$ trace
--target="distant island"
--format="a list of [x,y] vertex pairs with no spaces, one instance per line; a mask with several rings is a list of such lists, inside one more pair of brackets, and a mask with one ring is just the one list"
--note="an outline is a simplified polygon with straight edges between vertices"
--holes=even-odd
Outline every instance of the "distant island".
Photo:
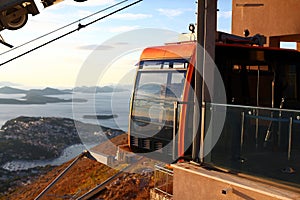
[[72,102],[87,102],[87,100],[83,99],[62,99],[55,97],[48,97],[40,95],[27,95],[21,99],[23,99],[25,100],[11,99],[0,98],[0,104],[19,104],[23,105],[34,104],[40,104],[55,103]]
[[106,86],[101,87],[97,86],[92,86],[90,87],[84,86],[80,87],[76,87],[72,90],[75,92],[88,93],[104,93],[117,92],[121,92],[128,91],[128,89],[122,87]]
[[101,86],[103,87],[97,86],[86,86],[76,87],[72,89],[66,89],[62,90],[49,87],[47,87],[43,89],[33,89],[27,90],[15,88],[7,86],[5,86],[0,88],[0,94],[26,94],[45,95],[53,95],[72,94],[73,92],[86,93],[100,93],[119,92],[128,91],[128,86],[123,86],[125,87],[119,86],[118,87],[112,86]]
[[84,115],[83,118],[88,119],[108,119],[117,118],[118,116],[119,115],[111,114],[107,114],[105,115]]
[[50,97],[46,95],[56,95],[71,94],[73,90],[62,90],[46,87],[48,88],[42,89],[37,89],[25,90],[9,87],[5,86],[7,87],[4,87],[0,88],[0,93],[3,94],[25,94],[25,96],[20,99],[2,98],[0,98],[0,104],[42,104],[53,103],[74,102],[85,102],[88,100],[82,99],[63,99],[56,97]]
[[0,93],[3,94],[28,94],[45,95],[54,95],[71,94],[72,92],[72,90],[61,90],[53,88],[47,87],[44,89],[34,89],[26,90],[10,87],[6,86],[1,88],[0,89]]
[[5,94],[25,94],[26,92],[26,90],[19,89],[6,86],[1,88],[0,89],[0,93]]
[[80,87],[76,87],[73,89],[65,89],[63,90],[47,87],[43,89],[32,89],[28,90],[20,89],[6,86],[0,88],[0,94],[8,94],[6,95],[15,94],[24,94],[25,96],[20,99],[4,98],[0,98],[0,104],[42,104],[53,103],[76,102],[87,102],[87,100],[85,99],[78,98],[66,99],[50,96],[48,95],[58,95],[71,94],[75,92],[82,93],[102,93],[119,92],[128,91],[128,89],[121,87],[105,86],[101,87],[97,86],[88,87],[84,86]]

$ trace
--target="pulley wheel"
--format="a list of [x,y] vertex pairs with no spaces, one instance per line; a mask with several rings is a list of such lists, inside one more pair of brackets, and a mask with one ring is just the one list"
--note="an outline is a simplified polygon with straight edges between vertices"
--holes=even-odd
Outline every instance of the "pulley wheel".
[[[26,9],[22,6],[21,5],[17,5],[3,12],[4,19],[5,17],[6,19],[4,24],[5,28],[6,28],[10,30],[16,30],[24,26],[27,22],[28,18],[28,14]],[[23,9],[24,10],[23,12],[19,12],[20,11]],[[19,15],[18,12],[20,13]]]

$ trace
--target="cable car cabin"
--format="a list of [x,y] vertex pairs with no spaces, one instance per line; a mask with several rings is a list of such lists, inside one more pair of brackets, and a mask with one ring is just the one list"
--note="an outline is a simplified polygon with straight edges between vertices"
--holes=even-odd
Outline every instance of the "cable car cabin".
[[[215,61],[224,83],[227,99],[227,104],[219,105],[212,102],[206,102],[204,117],[212,115],[215,110],[225,110],[226,118],[222,133],[212,151],[204,158],[204,162],[230,169],[234,171],[256,174],[286,181],[291,181],[287,177],[280,175],[279,171],[291,170],[295,168],[300,169],[300,86],[300,52],[293,50],[236,44],[216,43],[216,57]],[[193,101],[195,50],[195,43],[187,42],[163,46],[146,48],[141,55],[132,98],[129,122],[129,145],[134,152],[143,152],[160,157],[165,161],[172,162],[180,157],[191,155],[191,149],[193,129]],[[300,176],[298,175],[291,182],[299,184]],[[210,122],[205,117],[205,127]],[[274,170],[274,166],[281,167]]]
[[[129,128],[129,135],[130,147],[137,152],[156,152],[165,156],[169,157],[173,155],[174,159],[177,150],[178,142],[177,138],[175,143],[171,142],[176,137],[178,128],[182,124],[178,121],[180,116],[184,118],[187,111],[187,105],[179,106],[178,102],[187,102],[190,98],[189,85],[192,81],[193,69],[193,65],[195,58],[195,43],[179,44],[160,47],[147,48],[142,53],[136,77],[134,92],[131,102],[131,106]],[[192,118],[188,120],[192,121]]]

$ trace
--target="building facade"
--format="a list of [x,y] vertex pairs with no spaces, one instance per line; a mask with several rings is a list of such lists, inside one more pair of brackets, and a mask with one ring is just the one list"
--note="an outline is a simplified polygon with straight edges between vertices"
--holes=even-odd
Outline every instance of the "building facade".
[[232,0],[232,33],[238,35],[243,35],[246,28],[250,31],[250,36],[258,33],[267,36],[267,44],[272,47],[279,47],[281,42],[297,42],[297,49],[300,50],[300,25],[299,21],[300,15],[300,1],[296,0],[284,0],[286,1],[278,0]]

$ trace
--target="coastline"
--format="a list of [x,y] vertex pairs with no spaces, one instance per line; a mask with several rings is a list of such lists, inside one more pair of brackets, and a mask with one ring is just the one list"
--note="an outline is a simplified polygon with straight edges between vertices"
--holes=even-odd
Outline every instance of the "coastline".
[[[58,166],[70,161],[81,153],[87,148],[81,141],[76,128],[75,123],[85,134],[83,139],[89,138],[90,141],[94,141],[98,143],[114,137],[125,132],[107,127],[84,123],[68,118],[46,117],[26,117],[22,116],[7,121],[0,129],[0,181],[0,194],[7,192],[10,188],[14,188],[34,179],[47,172],[56,166]],[[95,134],[97,130],[99,134]]]
[[7,121],[0,129],[0,143],[2,144],[0,147],[0,166],[9,161],[22,160],[26,161],[37,160],[48,160],[55,159],[62,155],[63,151],[70,146],[79,144],[86,145],[95,145],[121,134],[124,133],[122,130],[96,125],[85,123],[68,118],[48,117],[31,117],[21,116]]

